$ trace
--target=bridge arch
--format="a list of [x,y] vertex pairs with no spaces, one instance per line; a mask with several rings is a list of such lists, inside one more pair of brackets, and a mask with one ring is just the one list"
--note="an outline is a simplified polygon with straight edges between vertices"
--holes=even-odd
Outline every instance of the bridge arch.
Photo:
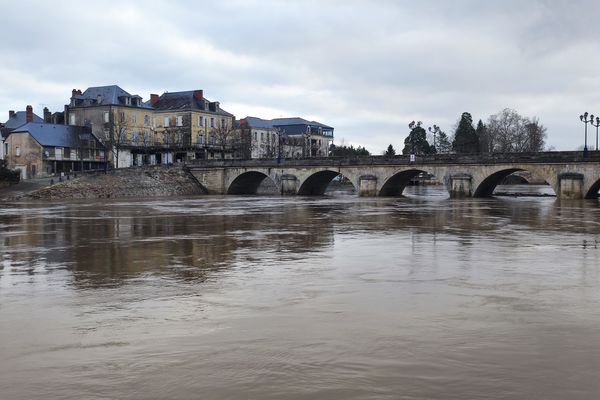
[[422,173],[432,173],[424,169],[409,169],[396,172],[385,180],[379,192],[379,196],[397,197],[401,196],[405,188],[410,182],[415,177]]
[[496,187],[504,181],[507,177],[516,172],[525,171],[529,172],[543,179],[546,183],[550,185],[554,192],[557,194],[557,186],[556,188],[557,181],[555,177],[548,176],[541,169],[536,166],[520,165],[515,165],[515,166],[498,169],[491,172],[487,171],[482,175],[482,179],[474,181],[474,188],[473,197],[491,197],[493,194]]
[[320,195],[324,195],[327,188],[334,178],[341,175],[349,179],[353,185],[356,191],[358,188],[355,181],[352,177],[347,176],[340,172],[331,170],[322,170],[312,174],[302,181],[296,194],[305,196]]
[[238,195],[252,194],[256,194],[259,186],[266,179],[272,179],[267,175],[258,171],[248,171],[242,173],[233,179],[233,180],[229,185],[226,192],[227,194]]
[[599,197],[600,183],[600,178],[599,178],[594,182],[592,184],[587,191],[584,196],[584,198],[589,199],[595,199]]

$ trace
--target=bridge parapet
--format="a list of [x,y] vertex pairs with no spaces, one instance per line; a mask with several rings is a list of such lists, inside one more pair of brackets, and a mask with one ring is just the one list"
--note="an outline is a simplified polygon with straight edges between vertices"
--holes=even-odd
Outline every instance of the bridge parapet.
[[563,163],[600,163],[600,151],[589,152],[588,157],[584,159],[582,151],[555,151],[551,152],[513,153],[460,154],[447,154],[417,155],[413,163],[409,155],[398,155],[393,157],[383,156],[339,157],[333,157],[298,159],[281,159],[278,163],[277,159],[254,159],[194,160],[186,163],[189,168],[200,167],[268,167],[275,168],[305,166],[323,166],[334,167],[364,165],[395,165],[399,166],[422,165],[488,165],[514,163],[524,164],[533,163],[537,164],[542,163],[552,164]]

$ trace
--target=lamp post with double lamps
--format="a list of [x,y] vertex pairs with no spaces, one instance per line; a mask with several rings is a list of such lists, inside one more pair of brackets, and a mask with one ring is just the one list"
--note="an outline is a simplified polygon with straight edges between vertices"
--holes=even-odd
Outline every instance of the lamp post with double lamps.
[[594,121],[591,121],[591,125],[595,127],[596,129],[596,146],[595,150],[598,151],[598,129],[600,126],[600,117],[596,117],[595,120],[595,124]]
[[[587,111],[582,115],[580,115],[580,119],[585,125],[585,136],[584,143],[583,158],[587,158],[588,154],[587,141],[587,124],[593,121],[594,120],[594,116],[593,115],[589,115]],[[588,114],[590,118],[588,120]]]

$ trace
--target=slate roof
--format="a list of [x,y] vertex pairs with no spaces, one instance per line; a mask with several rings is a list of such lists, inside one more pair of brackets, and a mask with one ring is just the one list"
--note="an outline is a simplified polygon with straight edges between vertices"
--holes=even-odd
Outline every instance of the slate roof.
[[[12,130],[20,127],[26,124],[26,111],[17,111],[13,117],[8,119],[5,124],[4,128],[8,130]],[[35,114],[33,114],[33,118],[32,122],[39,123],[43,123],[44,121],[42,118]]]
[[[126,97],[141,99],[143,99],[138,95],[132,95],[118,86],[119,85],[111,85],[107,86],[89,87],[80,95],[73,96],[72,98],[78,100],[85,100],[94,105],[125,105],[119,98]],[[140,102],[140,107],[148,108],[145,103]],[[98,96],[101,98],[101,102],[97,104]]]
[[[232,117],[232,114],[222,109],[211,110],[210,107],[207,108],[204,101],[198,100],[194,95],[194,91],[183,91],[179,92],[166,92],[161,95],[156,103],[150,107],[158,111],[183,110],[198,110]],[[214,106],[216,104],[203,97],[203,99]],[[149,102],[144,104],[149,104]]]
[[14,130],[11,134],[27,132],[42,146],[65,147],[76,147],[80,146],[80,134],[83,140],[89,140],[93,137],[97,143],[97,147],[103,147],[97,137],[91,133],[91,128],[84,126],[76,126],[57,124],[41,123],[29,123],[19,128]]
[[271,120],[274,126],[302,125],[309,125],[324,128],[332,129],[334,128],[315,121],[309,121],[302,118],[296,117],[290,118],[276,118]]
[[250,127],[266,129],[273,128],[281,128],[285,134],[301,134],[306,132],[306,126],[317,127],[334,130],[334,128],[315,121],[309,121],[299,117],[287,118],[277,118],[269,120],[247,116],[245,119]]

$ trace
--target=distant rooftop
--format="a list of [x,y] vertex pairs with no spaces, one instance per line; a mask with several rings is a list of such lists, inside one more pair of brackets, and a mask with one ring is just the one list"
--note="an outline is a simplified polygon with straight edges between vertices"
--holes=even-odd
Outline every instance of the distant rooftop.
[[[4,125],[5,129],[12,130],[21,127],[27,123],[26,118],[26,111],[17,111],[13,116],[8,119]],[[32,116],[33,117],[32,122],[43,123],[44,121],[43,119],[34,113]]]
[[316,121],[309,121],[300,117],[282,118],[277,118],[269,120],[249,116],[243,119],[247,122],[249,127],[255,128],[270,129],[278,128],[282,130],[284,134],[291,135],[296,135],[306,133],[309,128],[313,133],[316,131],[326,136],[333,136],[333,132],[334,128]]
[[209,112],[213,112],[217,114],[232,117],[232,114],[220,108],[220,102],[212,102],[205,98],[204,98],[202,90],[190,90],[192,91],[169,92],[163,93],[153,104],[152,101],[144,103],[159,111],[182,110],[199,110]]
[[99,143],[101,142],[91,132],[91,127],[43,123],[34,123],[32,122],[15,129],[11,134],[27,132],[42,146],[65,147],[77,147],[81,145],[81,139],[86,140],[93,138]]
[[73,90],[71,99],[73,106],[85,106],[112,105],[124,105],[148,108],[142,101],[142,97],[138,95],[132,95],[115,84],[107,86],[89,87],[82,93],[76,90]]

